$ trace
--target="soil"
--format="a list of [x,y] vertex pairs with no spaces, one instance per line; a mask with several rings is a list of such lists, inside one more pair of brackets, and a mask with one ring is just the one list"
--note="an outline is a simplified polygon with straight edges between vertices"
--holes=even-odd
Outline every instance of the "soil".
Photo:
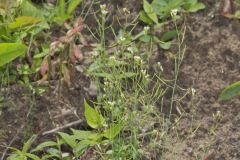
[[[236,98],[226,102],[219,102],[218,97],[223,88],[232,83],[240,79],[240,21],[226,18],[218,14],[221,8],[221,2],[214,0],[205,0],[206,9],[197,13],[192,14],[187,17],[187,25],[186,42],[187,48],[181,69],[178,84],[188,88],[193,88],[197,91],[194,100],[194,108],[196,108],[195,123],[193,126],[198,128],[195,134],[183,142],[176,142],[174,145],[180,144],[182,146],[177,158],[179,160],[194,160],[207,158],[204,160],[240,160],[240,99]],[[93,97],[87,91],[90,85],[89,79],[80,72],[72,76],[75,77],[72,82],[73,86],[69,87],[63,84],[63,88],[59,91],[59,82],[52,82],[47,93],[42,96],[31,97],[25,87],[17,86],[12,86],[1,92],[5,98],[2,108],[2,112],[0,116],[0,156],[14,137],[13,147],[23,142],[33,134],[40,134],[51,129],[68,123],[77,120],[82,117],[82,106],[84,97],[88,99]],[[186,117],[180,124],[183,134],[188,133],[187,129],[191,120]],[[120,5],[127,7],[130,6],[130,10],[134,10],[135,1],[126,1]],[[164,70],[172,67],[162,62]],[[186,106],[190,106],[188,101],[185,101]],[[171,154],[167,159],[172,159]],[[217,121],[216,119],[217,113],[219,114]],[[164,54],[162,51],[157,54]],[[111,2],[114,4],[120,2]],[[161,58],[156,61],[162,61]],[[47,137],[41,137],[42,140]]]
[[[187,48],[180,75],[179,84],[182,85],[194,88],[196,91],[196,121],[200,126],[196,135],[187,141],[185,145],[185,150],[178,159],[194,159],[197,157],[202,160],[204,156],[210,155],[207,160],[236,160],[240,159],[240,130],[239,126],[240,122],[240,102],[239,97],[227,102],[219,102],[218,99],[220,92],[228,85],[239,80],[240,76],[240,29],[240,20],[231,20],[221,16],[219,12],[221,8],[221,2],[217,1],[209,0],[204,2],[207,6],[205,10],[196,14],[192,15],[187,18],[187,29],[186,42]],[[212,135],[210,133],[215,123],[213,114],[217,115],[217,112],[221,113],[217,128]],[[204,147],[208,148],[204,151]]]

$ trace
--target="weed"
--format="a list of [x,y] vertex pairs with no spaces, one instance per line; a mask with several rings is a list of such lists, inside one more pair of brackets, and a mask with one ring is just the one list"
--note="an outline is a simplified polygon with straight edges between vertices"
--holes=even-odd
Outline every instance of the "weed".
[[[180,86],[177,85],[180,67],[184,57],[185,49],[184,41],[185,27],[179,29],[177,22],[179,12],[194,12],[205,7],[204,5],[196,0],[155,0],[150,4],[148,1],[144,0],[143,10],[140,14],[140,19],[144,22],[151,26],[142,27],[140,31],[136,32],[137,19],[129,22],[128,17],[130,13],[127,9],[124,9],[125,23],[120,29],[116,30],[111,25],[107,26],[108,10],[106,5],[100,5],[100,10],[92,13],[99,27],[92,28],[86,27],[92,35],[97,41],[97,45],[91,46],[94,52],[93,56],[89,58],[89,62],[85,72],[91,79],[92,83],[96,85],[98,94],[96,102],[93,102],[93,108],[84,100],[84,113],[87,124],[87,130],[81,130],[71,129],[71,133],[59,132],[56,141],[45,141],[34,148],[30,147],[36,137],[31,138],[24,145],[22,150],[11,148],[15,152],[7,158],[10,160],[31,158],[35,160],[44,159],[77,159],[88,154],[92,154],[103,159],[116,160],[124,159],[133,160],[146,158],[147,159],[165,157],[165,153],[169,151],[175,155],[175,150],[169,146],[171,140],[179,138],[177,128],[184,113],[184,109],[179,109],[177,106],[181,101],[189,92],[177,99],[175,94]],[[23,64],[18,67],[18,73],[22,76],[23,82],[31,87],[29,77],[40,72],[41,80],[54,79],[54,65],[57,72],[57,76],[70,83],[68,65],[79,58],[76,52],[72,52],[76,46],[74,40],[77,36],[81,36],[79,32],[82,31],[82,22],[79,18],[76,24],[73,28],[68,22],[68,33],[51,43],[50,48],[43,45],[30,56],[30,64]],[[160,47],[164,49],[169,49],[171,41],[177,37],[176,45],[178,50],[174,57],[175,65],[174,76],[173,80],[164,80],[162,73],[164,69],[159,62],[155,72],[151,72],[149,59],[154,53],[154,49]],[[55,22],[63,25],[65,21],[73,18],[73,12],[77,5],[81,3],[81,0],[71,0],[68,4],[63,0],[59,0],[55,9],[51,9],[48,13],[50,15],[50,22],[45,20],[45,24],[50,24]],[[33,25],[40,23],[33,18],[28,19],[29,25],[23,17],[16,18],[11,27],[15,29],[15,25],[21,23],[20,28]],[[166,25],[170,23],[166,21],[172,21],[174,25],[174,30],[162,33],[160,36],[155,34],[157,30],[151,30],[151,28],[155,29],[163,24]],[[30,48],[34,41],[34,37],[43,31],[44,27],[37,30],[31,30],[28,53],[31,53]],[[39,8],[26,1],[22,4],[37,12],[40,17],[45,17]],[[165,100],[165,93],[170,91],[171,96],[168,100],[167,113],[163,112]],[[109,43],[106,32],[113,35],[113,39]],[[176,106],[180,116],[173,114],[173,110]],[[70,151],[66,153],[62,146],[67,146]],[[5,64],[12,61],[16,56],[3,63]],[[26,10],[22,13],[29,14]],[[23,33],[28,34],[24,29]],[[23,50],[23,54],[27,51]]]

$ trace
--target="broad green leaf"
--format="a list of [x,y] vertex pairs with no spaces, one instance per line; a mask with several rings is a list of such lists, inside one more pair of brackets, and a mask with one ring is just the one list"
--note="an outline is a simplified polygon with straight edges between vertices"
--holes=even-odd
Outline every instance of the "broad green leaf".
[[45,155],[40,159],[43,160],[48,160],[56,156],[52,155]]
[[156,23],[157,25],[158,23],[158,18],[156,14],[153,10],[152,6],[149,4],[147,0],[143,0],[143,6],[144,10],[150,19]]
[[163,49],[168,50],[171,46],[171,42],[165,42],[161,41],[158,37],[154,36],[153,39],[154,42],[159,44],[159,46]]
[[232,84],[223,90],[223,91],[220,95],[219,99],[223,101],[224,100],[228,100],[238,95],[240,95],[240,81],[239,81],[237,82],[236,82]]
[[99,128],[103,126],[105,122],[104,118],[102,116],[97,109],[91,108],[93,107],[90,107],[86,101],[87,100],[84,100],[85,114],[86,119],[89,126],[93,128]]
[[183,4],[184,4],[184,0],[169,0],[168,5],[167,6],[169,10],[175,9],[178,8]]
[[104,131],[103,136],[111,140],[115,138],[120,132],[124,126],[123,122],[118,123],[120,124],[114,124],[110,126],[110,128]]
[[50,155],[55,157],[60,158],[61,156],[61,152],[57,149],[53,148],[49,148],[47,151]]
[[74,137],[70,135],[62,132],[57,133],[61,136],[61,137],[71,148],[75,148],[77,144],[74,138],[72,138]]
[[66,4],[65,0],[59,0],[58,9],[60,17],[61,16],[65,15],[65,10]]
[[26,156],[32,159],[33,160],[42,160],[37,156],[33,154],[27,153],[26,153]]
[[148,35],[143,35],[145,36],[142,36],[138,39],[143,42],[148,43],[152,41],[152,36]]
[[24,55],[27,49],[28,48],[24,45],[19,43],[0,43],[0,66],[2,66],[12,61],[16,58],[22,55]]
[[80,156],[82,155],[84,151],[87,147],[96,145],[97,143],[94,141],[87,140],[83,140],[79,142],[74,150],[75,154],[75,156],[79,157]]
[[37,18],[29,16],[21,16],[17,18],[16,17],[15,21],[9,24],[8,23],[8,28],[12,30],[24,27],[31,25],[34,25],[41,22],[41,19],[39,18]]
[[71,14],[74,10],[82,1],[83,0],[70,0],[67,12],[69,14]]
[[176,30],[173,30],[166,32],[162,35],[161,40],[161,41],[166,42],[171,40],[175,38],[175,36],[176,38],[178,34]]
[[159,44],[161,48],[166,50],[170,49],[171,45],[171,43],[169,42],[165,42],[163,43],[159,43]]
[[151,4],[152,7],[154,12],[158,15],[160,16],[164,16],[165,11],[166,13],[167,7],[167,2],[164,0],[154,0]]
[[31,151],[34,152],[35,152],[43,149],[47,147],[59,146],[58,145],[56,142],[50,141],[46,141],[48,142],[44,142],[40,144],[33,150]]
[[150,19],[148,15],[147,15],[145,11],[140,11],[139,16],[140,20],[147,24],[151,25],[152,23],[153,25],[153,20],[152,22],[151,17]]
[[188,7],[190,8],[187,8],[187,11],[190,12],[196,12],[205,8],[205,5],[202,3],[195,3],[197,4],[193,4]]
[[21,11],[23,16],[30,16],[35,17],[44,18],[44,16],[47,12],[48,11],[43,8],[39,8],[41,7],[35,5],[31,2],[28,0],[23,0],[22,4],[21,5]]
[[86,131],[71,129],[73,133],[74,138],[78,140],[82,140],[86,139],[85,140],[87,139],[97,141],[101,138],[101,135],[98,133],[91,131]]

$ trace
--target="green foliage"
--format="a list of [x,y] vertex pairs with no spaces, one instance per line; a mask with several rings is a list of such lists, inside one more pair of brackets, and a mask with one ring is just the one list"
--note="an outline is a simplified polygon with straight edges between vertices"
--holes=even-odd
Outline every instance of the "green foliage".
[[113,139],[118,135],[124,126],[124,123],[123,122],[119,122],[119,124],[114,124],[110,126],[110,128],[104,131],[103,136],[107,138],[112,140]]
[[240,95],[240,81],[239,81],[237,82],[236,82],[232,84],[223,90],[223,91],[220,95],[219,99],[223,101],[226,100],[228,100],[238,95]]
[[14,152],[14,153],[10,155],[7,159],[8,160],[25,160],[31,158],[29,159],[36,160],[42,160],[39,157],[34,154],[33,154],[30,152],[28,152],[32,144],[36,138],[35,134],[34,136],[33,136],[25,143],[24,144],[22,150],[19,150],[15,148],[10,148],[15,151]]
[[73,16],[73,12],[78,5],[83,1],[81,0],[68,0],[66,3],[66,0],[58,0],[58,4],[56,10],[56,14],[54,18],[54,21],[58,22],[56,23],[61,23],[68,19],[72,18]]
[[197,11],[205,8],[205,5],[197,0],[153,0],[150,4],[147,0],[143,0],[143,10],[139,13],[140,17],[140,20],[147,24],[154,27],[150,30],[152,34],[148,34],[140,37],[140,40],[146,43],[153,42],[158,44],[161,48],[165,49],[169,49],[171,45],[171,40],[172,40],[177,36],[177,32],[175,30],[171,30],[163,34],[161,38],[157,37],[154,33],[158,28],[169,23],[169,19],[171,18],[175,21],[181,17],[177,14],[180,12],[197,12]]
[[152,24],[152,22],[158,23],[158,18],[160,21],[164,21],[168,18],[171,17],[175,9],[178,12],[197,12],[197,11],[205,8],[205,5],[197,0],[153,0],[151,4],[150,4],[145,0],[144,1],[143,5],[144,11],[145,13],[140,12],[140,19],[144,22],[148,24]]
[[152,21],[156,23],[157,25],[158,23],[158,19],[157,15],[154,11],[153,7],[149,4],[147,0],[144,0],[143,3],[143,7],[146,14],[144,15],[147,15],[151,20]]
[[13,23],[12,21],[9,25],[8,23],[8,27],[7,25],[8,29],[14,30],[15,29],[22,28],[27,26],[31,26],[36,24],[42,21],[41,20],[41,19],[33,17],[27,16],[19,16],[21,17],[17,17]]
[[86,119],[89,126],[91,126],[91,127],[96,129],[101,127],[104,126],[105,122],[104,118],[102,116],[99,111],[95,108],[95,109],[91,107],[90,107],[86,101],[87,100],[84,100],[85,114]]
[[0,43],[0,66],[2,66],[12,61],[18,57],[25,54],[25,53],[27,49],[28,48],[24,45],[19,43]]

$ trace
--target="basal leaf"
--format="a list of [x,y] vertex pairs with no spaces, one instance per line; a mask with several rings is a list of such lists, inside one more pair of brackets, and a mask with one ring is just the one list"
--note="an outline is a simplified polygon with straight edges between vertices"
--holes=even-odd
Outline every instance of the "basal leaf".
[[69,14],[71,14],[74,10],[82,1],[83,0],[70,0],[67,12]]
[[196,12],[205,8],[205,5],[202,3],[195,3],[197,4],[193,4],[188,7],[190,8],[187,8],[187,11],[190,12]]
[[120,124],[114,124],[110,126],[110,128],[104,131],[103,136],[107,138],[112,140],[113,139],[118,135],[124,126],[123,122],[118,123]]
[[44,16],[47,12],[47,10],[45,10],[45,9],[35,5],[30,1],[28,0],[23,0],[23,1],[21,5],[21,11],[23,16],[30,16],[35,17],[44,18]]
[[144,10],[149,18],[157,24],[158,24],[158,19],[157,15],[154,11],[152,7],[148,2],[149,1],[145,0],[142,2],[144,3],[143,6]]
[[74,150],[75,156],[79,157],[80,156],[82,155],[85,150],[88,146],[93,146],[97,144],[96,142],[88,140],[83,140],[79,142]]
[[151,17],[150,19],[148,15],[147,15],[145,11],[140,11],[139,16],[140,20],[147,24],[151,25],[152,23],[153,25],[153,20],[152,22]]
[[73,133],[74,138],[78,140],[87,140],[85,139],[97,141],[101,138],[101,135],[98,133],[91,131],[87,131],[79,130],[71,129]]
[[66,15],[65,14],[65,10],[66,4],[65,0],[59,0],[58,3],[58,11],[60,16]]
[[51,147],[59,145],[55,142],[53,141],[47,141],[45,142],[44,142],[40,144],[34,149],[33,148],[32,152],[35,152],[43,149],[47,147]]
[[34,135],[25,143],[24,143],[22,151],[22,154],[26,154],[27,152],[30,148],[32,144],[36,138],[38,136]]
[[75,140],[71,135],[61,132],[58,133],[61,137],[71,148],[75,148],[77,144]]
[[89,105],[86,101],[87,100],[84,100],[85,114],[86,119],[89,126],[93,128],[99,128],[104,125],[105,121],[101,114],[100,114],[98,110],[91,107]]
[[24,55],[27,49],[28,48],[24,45],[19,43],[0,43],[0,66],[2,66],[12,61],[16,58],[22,55]]
[[30,153],[26,153],[26,156],[32,159],[33,160],[41,160],[41,158],[39,158],[39,157],[35,155]]
[[239,81],[237,82],[236,82],[232,84],[223,90],[223,91],[220,95],[219,99],[223,101],[224,100],[228,100],[238,95],[240,95],[240,81]]
[[9,24],[8,23],[8,28],[12,30],[28,26],[33,25],[34,25],[41,22],[41,19],[39,18],[37,18],[29,16],[19,16],[21,17],[17,17],[14,22],[13,22]]
[[175,36],[176,38],[178,34],[176,30],[173,30],[166,32],[162,35],[161,40],[161,41],[166,42],[171,40],[175,38]]

